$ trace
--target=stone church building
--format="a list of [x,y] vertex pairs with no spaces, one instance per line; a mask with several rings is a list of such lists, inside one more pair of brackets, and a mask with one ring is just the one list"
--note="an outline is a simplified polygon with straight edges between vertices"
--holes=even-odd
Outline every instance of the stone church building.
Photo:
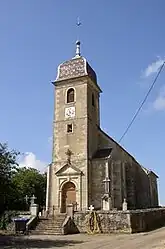
[[101,89],[98,84],[96,74],[85,58],[80,55],[80,42],[76,42],[76,56],[70,60],[66,61],[59,65],[57,77],[53,83],[55,87],[55,100],[53,130],[53,142],[52,163],[48,166],[47,183],[46,207],[50,212],[53,210],[65,213],[68,204],[74,204],[76,210],[83,211],[87,210],[91,204],[96,210],[103,209],[103,199],[109,203],[109,209],[114,209],[121,210],[124,199],[127,203],[128,209],[139,209],[159,206],[158,205],[157,176],[154,172],[147,169],[140,165],[132,155],[131,155],[112,138],[101,129],[100,124],[100,97]]

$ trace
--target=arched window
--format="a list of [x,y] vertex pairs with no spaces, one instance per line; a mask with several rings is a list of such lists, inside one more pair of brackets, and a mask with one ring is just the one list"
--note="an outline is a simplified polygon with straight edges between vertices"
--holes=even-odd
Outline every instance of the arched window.
[[74,98],[75,98],[74,94],[74,90],[75,89],[71,88],[67,91],[67,103],[74,102]]
[[95,106],[95,100],[93,92],[92,95],[92,106]]

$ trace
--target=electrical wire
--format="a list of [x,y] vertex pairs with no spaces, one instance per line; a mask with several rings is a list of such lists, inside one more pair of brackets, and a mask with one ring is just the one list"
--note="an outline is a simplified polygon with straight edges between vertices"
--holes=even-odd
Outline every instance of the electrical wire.
[[131,127],[135,120],[142,108],[147,99],[153,88],[161,72],[165,65],[165,61],[164,61],[159,70],[152,84],[144,98],[139,107],[135,113],[132,119],[125,130],[123,134],[119,140],[118,142],[120,143],[127,133],[128,131]]

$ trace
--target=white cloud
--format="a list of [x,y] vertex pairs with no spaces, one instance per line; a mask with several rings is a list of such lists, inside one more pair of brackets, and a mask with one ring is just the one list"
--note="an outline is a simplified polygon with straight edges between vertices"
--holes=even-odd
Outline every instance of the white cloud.
[[160,92],[157,97],[153,103],[153,108],[157,111],[165,110],[165,86],[163,86],[161,90],[160,91]]
[[158,56],[157,60],[149,65],[148,66],[143,72],[143,78],[146,78],[150,76],[155,73],[157,73],[164,62],[164,59],[163,59],[159,57]]
[[45,171],[48,164],[47,163],[42,161],[38,159],[37,158],[35,154],[31,152],[26,152],[22,158],[20,158],[20,161],[19,166],[21,167],[34,168],[38,170],[43,173]]

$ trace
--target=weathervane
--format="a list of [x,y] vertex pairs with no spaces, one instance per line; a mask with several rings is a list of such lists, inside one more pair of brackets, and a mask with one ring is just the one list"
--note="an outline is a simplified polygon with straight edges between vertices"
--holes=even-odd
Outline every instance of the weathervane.
[[80,22],[80,18],[78,16],[77,21],[77,26],[79,26],[83,23]]
[[[83,24],[80,22],[80,18],[78,16],[76,25],[78,28]],[[79,29],[77,29],[77,40],[79,37],[78,33]]]

